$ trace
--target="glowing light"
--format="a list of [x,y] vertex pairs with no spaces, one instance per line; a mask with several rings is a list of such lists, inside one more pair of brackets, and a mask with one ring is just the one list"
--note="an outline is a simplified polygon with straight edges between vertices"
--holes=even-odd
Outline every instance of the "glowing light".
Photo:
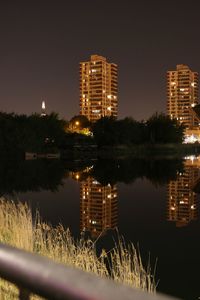
[[45,110],[45,101],[42,101],[42,109]]
[[95,185],[99,184],[98,181],[94,180],[92,183]]
[[197,104],[193,103],[191,105],[192,107],[196,107],[194,106]]
[[194,155],[191,155],[189,156],[184,157],[185,160],[190,160],[192,163],[193,165],[194,160],[198,158]]
[[46,116],[46,111],[45,113],[46,106],[45,105],[45,101],[42,101],[42,109],[41,116]]
[[197,137],[192,134],[193,135],[186,135],[183,143],[188,144],[192,144],[199,141]]

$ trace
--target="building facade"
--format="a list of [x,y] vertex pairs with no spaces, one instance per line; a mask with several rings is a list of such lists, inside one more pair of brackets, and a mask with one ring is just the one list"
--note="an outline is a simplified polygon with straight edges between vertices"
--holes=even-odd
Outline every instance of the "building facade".
[[80,114],[85,116],[92,122],[96,121],[102,117],[107,116],[112,116],[117,117],[118,105],[118,94],[117,71],[117,64],[107,62],[106,58],[98,55],[91,55],[90,61],[82,62],[80,64]]
[[187,161],[184,167],[184,171],[177,174],[177,180],[171,180],[168,185],[167,192],[168,203],[167,210],[167,217],[168,221],[172,221],[175,222],[177,227],[187,226],[191,221],[197,220],[197,213],[198,209],[197,204],[198,203],[197,198],[197,193],[194,192],[194,188],[197,183],[198,185],[199,179],[199,166],[197,166],[192,159],[191,163],[190,165]]
[[95,238],[101,235],[101,234],[105,234],[107,230],[116,228],[117,224],[118,213],[117,204],[117,189],[116,185],[111,186],[110,184],[103,186],[92,177],[89,177],[85,181],[80,182],[80,228],[81,232],[90,232],[91,237]]
[[181,64],[176,66],[176,70],[167,72],[167,112],[170,117],[177,120],[178,122],[183,124],[187,128],[192,128],[198,125],[198,121],[194,118],[194,114],[192,111],[193,107],[198,104],[198,73],[191,71],[189,67],[186,65]]

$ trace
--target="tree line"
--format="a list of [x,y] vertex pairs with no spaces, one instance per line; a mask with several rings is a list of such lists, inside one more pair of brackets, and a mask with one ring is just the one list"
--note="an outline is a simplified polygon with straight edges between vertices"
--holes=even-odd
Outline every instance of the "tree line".
[[53,113],[42,117],[38,114],[33,114],[29,116],[25,115],[19,115],[12,113],[8,113],[0,112],[0,151],[6,154],[16,154],[21,153],[25,151],[30,152],[28,151],[42,152],[46,150],[51,149],[51,151],[56,150],[62,143],[65,137],[65,121],[59,119],[57,114]]
[[92,125],[92,129],[94,137],[96,141],[99,146],[108,145],[118,145],[123,144],[128,145],[137,144],[145,144],[149,143],[154,144],[179,143],[183,142],[184,127],[175,120],[163,114],[158,114],[156,113],[146,121],[136,121],[133,119],[128,117],[121,120],[117,120],[112,117],[105,117],[100,119]]
[[[44,116],[37,114],[33,114],[29,116],[25,115],[19,115],[12,113],[8,113],[0,112],[0,151],[6,153],[29,152],[41,152],[56,151],[67,148],[70,145],[77,142],[81,144],[87,143],[91,141],[92,144],[96,143],[99,147],[103,146],[128,145],[134,145],[152,143],[152,144],[161,143],[180,143],[183,139],[183,132],[184,128],[175,121],[163,114],[155,114],[145,122],[143,121],[139,122],[131,118],[126,118],[118,120],[113,117],[103,117],[94,123],[90,123],[85,116],[76,116],[72,118],[70,122],[60,119],[58,115],[54,113]],[[87,128],[87,130],[82,129]]]

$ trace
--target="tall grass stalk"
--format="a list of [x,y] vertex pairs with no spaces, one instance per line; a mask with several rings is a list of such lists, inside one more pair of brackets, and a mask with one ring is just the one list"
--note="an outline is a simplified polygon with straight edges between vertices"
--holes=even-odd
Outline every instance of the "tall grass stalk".
[[[85,240],[82,238],[77,241],[71,236],[69,229],[66,229],[61,225],[54,227],[41,221],[38,211],[34,223],[31,212],[27,204],[17,203],[0,198],[0,242],[2,242],[19,248],[46,256],[57,262],[76,267],[103,277],[111,278],[115,281],[150,292],[155,292],[155,284],[154,279],[149,268],[146,270],[143,266],[141,258],[138,252],[132,244],[126,246],[123,239],[119,239],[119,243],[108,253],[103,249],[99,257],[97,257],[95,245],[91,240]],[[5,286],[5,282],[1,280],[0,285],[1,293],[8,288],[10,289],[10,285]],[[11,294],[8,298],[2,296],[1,299],[12,299]],[[12,289],[13,294],[18,292]]]

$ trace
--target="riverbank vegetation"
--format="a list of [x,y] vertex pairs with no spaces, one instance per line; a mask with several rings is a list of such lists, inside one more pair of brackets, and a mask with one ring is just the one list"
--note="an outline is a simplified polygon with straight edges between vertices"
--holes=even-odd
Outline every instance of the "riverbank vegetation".
[[12,113],[6,113],[0,112],[0,150],[1,154],[11,155],[15,154],[15,155],[23,153],[26,151],[29,152],[41,152],[56,151],[61,145],[65,136],[65,131],[66,121],[59,119],[57,114],[53,113],[42,117],[38,114],[33,114],[29,116],[25,115],[19,115]]
[[[140,255],[133,245],[126,246],[122,238],[119,243],[108,253],[104,250],[97,256],[94,242],[82,238],[77,241],[72,237],[69,230],[60,225],[55,228],[50,225],[42,222],[38,212],[34,222],[30,210],[26,204],[12,202],[1,198],[0,201],[0,242],[8,244],[19,248],[46,256],[55,261],[81,269],[87,272],[90,272],[102,277],[112,278],[115,281],[121,283],[150,292],[155,292],[155,283],[149,267],[144,268]],[[1,299],[14,299],[18,291],[10,284],[1,280],[0,287]]]
[[129,145],[154,144],[181,143],[183,140],[183,135],[184,127],[178,124],[176,120],[171,120],[167,115],[161,114],[156,113],[146,121],[136,121],[131,118],[125,118],[121,120],[117,120],[112,117],[105,117],[98,120],[92,127],[93,134],[96,141],[99,146]]
[[184,128],[175,121],[163,114],[155,114],[146,121],[136,121],[129,117],[119,120],[112,117],[103,117],[93,124],[89,122],[85,116],[76,116],[72,118],[70,122],[59,118],[55,112],[48,115],[42,116],[38,114],[33,114],[29,116],[25,115],[19,115],[12,113],[8,113],[0,112],[0,150],[1,154],[5,153],[6,155],[15,153],[34,152],[42,153],[63,151],[67,150],[84,149],[92,148],[96,145],[98,149],[104,146],[110,146],[114,147],[120,145],[125,145],[129,147],[136,145],[162,144],[173,143],[181,143],[183,139],[183,132]]

